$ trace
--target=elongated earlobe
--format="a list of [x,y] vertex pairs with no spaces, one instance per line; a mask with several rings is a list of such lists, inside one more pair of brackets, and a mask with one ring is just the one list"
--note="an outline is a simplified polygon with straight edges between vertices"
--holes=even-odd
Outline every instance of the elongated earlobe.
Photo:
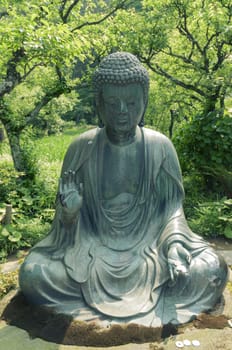
[[100,117],[98,115],[98,126],[99,128],[103,128],[104,126],[104,124]]
[[138,125],[139,127],[143,127],[145,125],[144,120],[144,116],[143,116]]
[[144,118],[147,107],[148,101],[145,97],[145,102],[144,111],[141,119],[139,123],[138,124],[139,127],[144,127],[145,123]]

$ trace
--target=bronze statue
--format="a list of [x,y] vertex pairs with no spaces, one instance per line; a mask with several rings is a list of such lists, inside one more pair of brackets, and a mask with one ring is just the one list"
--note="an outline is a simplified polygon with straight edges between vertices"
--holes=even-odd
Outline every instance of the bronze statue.
[[226,263],[204,240],[189,229],[182,208],[182,203],[184,196],[180,167],[174,147],[168,138],[158,132],[143,127],[143,120],[148,98],[149,78],[147,72],[136,57],[129,53],[119,52],[107,56],[100,64],[93,77],[97,111],[103,127],[85,132],[70,145],[64,160],[58,191],[56,213],[50,234],[32,249],[21,268],[19,281],[21,289],[31,303],[48,306],[60,312],[81,320],[97,319],[109,323],[136,323],[148,326],[156,326],[169,323],[178,324],[187,322],[200,313],[213,308],[222,294],[226,284],[228,271]]

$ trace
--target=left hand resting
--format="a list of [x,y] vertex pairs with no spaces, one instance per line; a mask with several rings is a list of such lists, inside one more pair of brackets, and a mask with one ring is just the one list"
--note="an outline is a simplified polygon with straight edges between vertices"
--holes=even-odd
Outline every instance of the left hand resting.
[[187,250],[187,249],[183,247],[180,243],[173,243],[170,247],[168,253],[168,264],[171,280],[174,283],[180,274],[184,275],[188,274],[188,269],[191,262],[191,255]]

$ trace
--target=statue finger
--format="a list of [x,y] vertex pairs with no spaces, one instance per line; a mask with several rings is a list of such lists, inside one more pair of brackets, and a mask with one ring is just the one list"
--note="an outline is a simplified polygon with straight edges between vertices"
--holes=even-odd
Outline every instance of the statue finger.
[[75,175],[76,175],[75,171],[71,170],[69,170],[68,183],[68,188],[71,189],[75,188],[75,181],[76,183],[75,179]]
[[64,187],[63,178],[61,178],[63,177],[59,178],[58,186],[58,190],[60,194],[62,194],[64,189]]
[[72,184],[73,179],[72,181],[73,177],[72,170],[68,170],[67,173],[65,184],[66,184],[65,191],[67,191],[71,190],[73,186],[72,187],[73,183]]
[[76,184],[76,172],[74,171],[72,171],[72,182],[75,187]]
[[191,263],[191,259],[192,259],[190,252],[185,248],[183,246],[181,250],[181,255],[182,259],[183,259],[189,264]]
[[66,188],[66,181],[65,177],[61,177],[60,180],[60,193],[64,193]]
[[67,172],[66,183],[66,190],[67,192],[70,188],[71,178],[72,174],[70,170]]
[[188,252],[188,254],[186,256],[186,260],[189,265],[191,264],[192,258],[191,254]]
[[190,264],[191,260],[191,256],[190,252],[185,248],[183,247],[179,250],[180,256],[181,258],[189,264]]
[[174,277],[173,264],[170,263],[168,264],[170,276],[172,282],[176,279]]
[[82,197],[84,188],[83,183],[81,183],[80,182],[79,187],[79,193]]
[[62,175],[62,192],[65,192],[67,189],[67,181],[68,173],[66,170]]

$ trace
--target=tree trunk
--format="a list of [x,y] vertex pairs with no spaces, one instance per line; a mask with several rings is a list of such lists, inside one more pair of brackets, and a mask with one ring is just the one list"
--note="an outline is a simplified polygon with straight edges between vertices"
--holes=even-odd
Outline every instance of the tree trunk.
[[24,172],[25,170],[25,165],[22,148],[20,146],[20,131],[16,132],[17,131],[11,131],[9,127],[5,126],[5,128],[9,142],[12,157],[15,169],[20,172]]
[[2,219],[1,220],[1,224],[6,225],[8,225],[12,223],[12,206],[11,204],[7,204],[6,206],[5,213]]
[[174,123],[177,111],[176,113],[176,110],[171,109],[170,112],[170,118],[169,133],[169,138],[172,139],[173,133]]
[[205,115],[206,115],[211,112],[215,111],[216,107],[216,100],[212,97],[208,97],[205,104],[205,108],[204,111]]
[[0,142],[3,142],[5,137],[4,132],[4,130],[1,126],[0,129]]
[[217,86],[214,91],[212,91],[210,95],[209,93],[205,101],[205,115],[206,115],[211,112],[213,112],[218,109],[217,107],[217,103],[220,102],[220,94],[221,86]]

